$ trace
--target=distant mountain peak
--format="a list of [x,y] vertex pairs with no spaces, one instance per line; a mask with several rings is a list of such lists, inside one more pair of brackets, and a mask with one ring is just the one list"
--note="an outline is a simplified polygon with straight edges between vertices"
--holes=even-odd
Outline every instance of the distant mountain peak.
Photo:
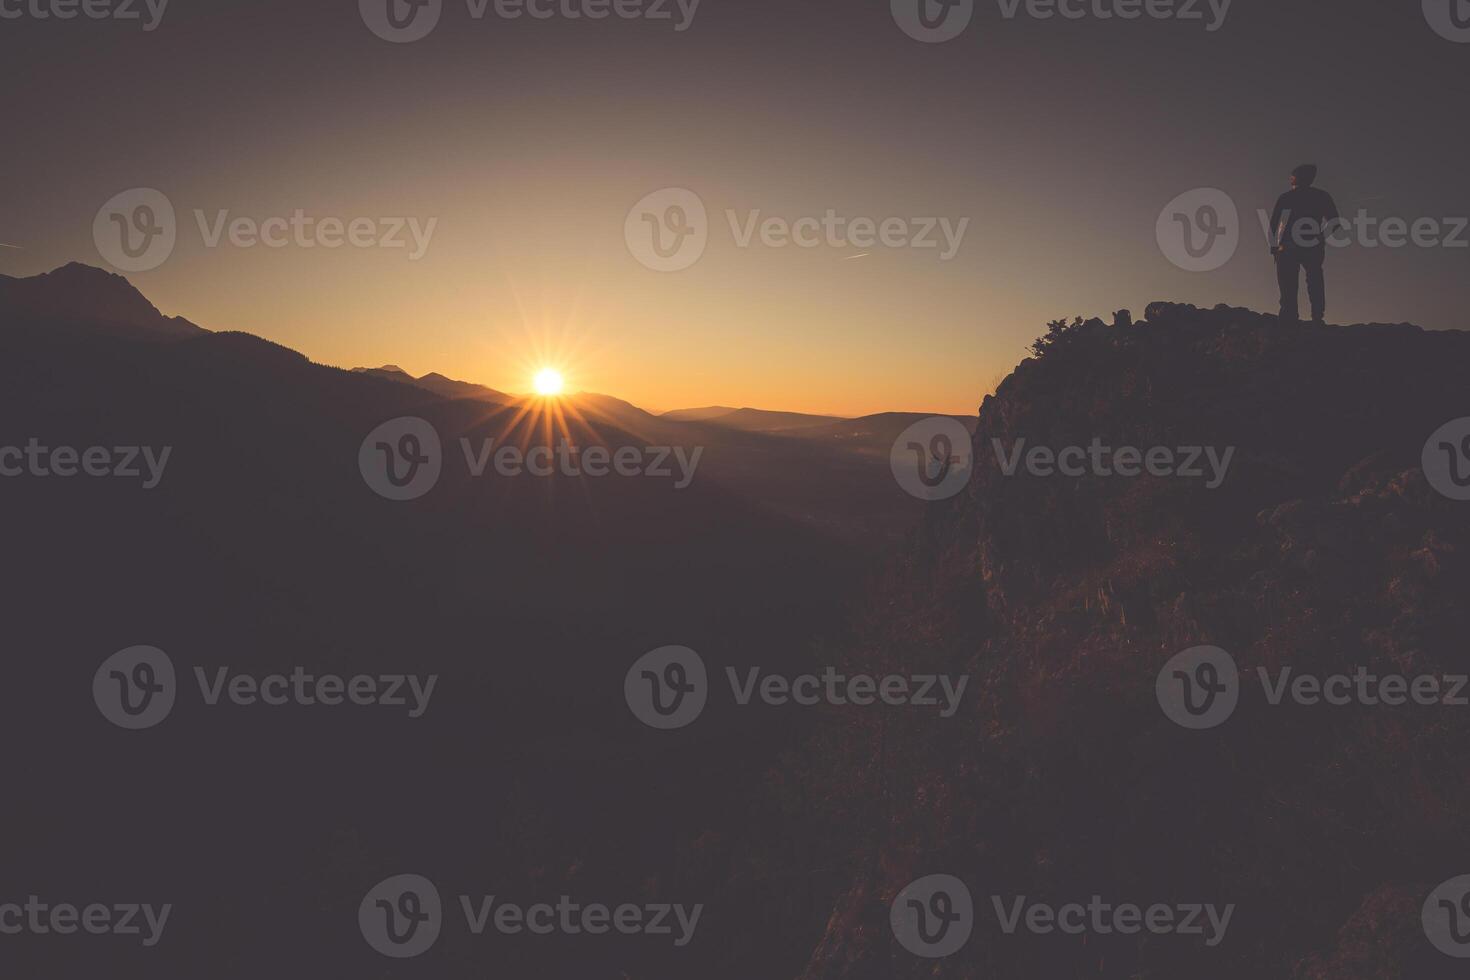
[[777,432],[840,422],[847,420],[835,416],[765,410],[747,407],[735,409],[718,406],[711,406],[703,408],[676,410],[664,413],[661,417],[670,421],[705,422],[723,427],[753,432]]
[[88,275],[103,278],[109,278],[126,279],[119,274],[109,272],[101,268],[77,261],[71,261],[44,275]]
[[673,421],[708,421],[737,412],[737,408],[726,406],[707,406],[695,408],[678,409],[660,413],[660,417]]
[[124,276],[79,262],[71,262],[49,272],[26,278],[7,278],[0,281],[0,320],[22,322],[79,325],[127,334],[138,339],[180,339],[205,333],[203,329],[183,318],[165,316]]
[[366,368],[360,367],[351,369],[353,373],[375,376],[398,383],[407,384],[449,399],[470,399],[506,404],[512,400],[511,396],[479,384],[455,380],[434,371],[417,378],[395,364],[387,364],[377,368]]

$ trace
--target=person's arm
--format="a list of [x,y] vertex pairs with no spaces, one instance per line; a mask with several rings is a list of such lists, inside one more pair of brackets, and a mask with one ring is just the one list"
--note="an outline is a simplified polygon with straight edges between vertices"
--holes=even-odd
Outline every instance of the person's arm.
[[1268,246],[1272,255],[1276,254],[1280,251],[1281,223],[1285,209],[1286,194],[1282,194],[1278,199],[1272,212],[1268,235]]

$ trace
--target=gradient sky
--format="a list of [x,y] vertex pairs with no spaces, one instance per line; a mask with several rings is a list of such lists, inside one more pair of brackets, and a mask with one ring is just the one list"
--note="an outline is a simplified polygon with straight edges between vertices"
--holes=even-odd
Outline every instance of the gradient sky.
[[[523,392],[542,362],[563,366],[573,387],[618,395],[655,410],[713,404],[849,414],[894,410],[971,413],[1051,319],[1141,309],[1154,299],[1275,309],[1274,272],[1254,212],[1271,206],[1293,164],[1313,160],[1344,211],[1408,219],[1469,216],[1470,46],[1438,37],[1415,2],[1236,0],[1218,32],[1198,22],[1004,19],[996,0],[979,0],[970,29],[947,44],[920,44],[898,30],[886,0],[702,0],[691,29],[677,33],[669,22],[471,19],[462,0],[448,0],[438,29],[416,44],[387,44],[365,28],[355,2],[172,0],[157,30],[119,21],[1,19],[0,243],[0,274],[31,275],[73,260],[105,266],[92,239],[92,218],[107,199],[132,186],[162,189],[180,213],[179,246],[162,267],[128,277],[162,309],[215,329],[245,329],[337,366],[396,364]],[[1329,260],[1329,319],[1470,327],[1470,248],[1336,249]],[[736,247],[723,212],[818,218],[829,208],[847,216],[971,219],[959,256],[945,263],[931,250]],[[265,218],[302,209],[312,216],[438,219],[427,255],[411,262],[403,250],[204,247],[192,211]],[[1247,228],[1236,257],[1214,273],[1175,269],[1155,243],[1155,221],[1167,201],[1194,187],[1221,187],[1238,202]],[[656,273],[636,262],[623,241],[624,217],[643,195],[673,185],[697,191],[713,222],[707,253],[685,272]]]

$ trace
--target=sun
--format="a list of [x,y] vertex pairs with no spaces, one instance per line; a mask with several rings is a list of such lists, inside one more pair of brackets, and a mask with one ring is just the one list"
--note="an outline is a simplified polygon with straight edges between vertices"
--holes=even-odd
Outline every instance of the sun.
[[560,395],[564,388],[564,379],[560,372],[551,368],[544,368],[535,375],[533,383],[535,392],[540,396],[547,397]]

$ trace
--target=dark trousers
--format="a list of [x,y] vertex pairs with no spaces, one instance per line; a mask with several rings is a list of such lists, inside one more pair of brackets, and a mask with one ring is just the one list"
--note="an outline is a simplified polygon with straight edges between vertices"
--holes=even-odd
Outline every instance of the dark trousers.
[[1325,284],[1323,268],[1326,250],[1323,245],[1312,249],[1297,249],[1289,248],[1276,256],[1277,271],[1280,290],[1280,320],[1285,321],[1296,321],[1298,317],[1298,291],[1300,274],[1304,269],[1313,320],[1321,320],[1325,314]]

